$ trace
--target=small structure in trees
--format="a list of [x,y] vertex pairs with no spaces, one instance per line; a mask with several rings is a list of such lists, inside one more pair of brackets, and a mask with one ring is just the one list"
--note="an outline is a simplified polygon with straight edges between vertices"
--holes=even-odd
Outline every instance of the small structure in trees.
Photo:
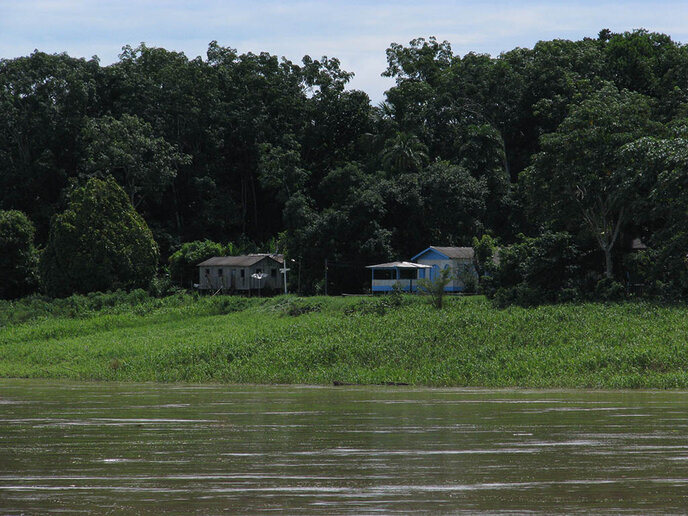
[[[234,292],[250,294],[254,292],[259,293],[260,291],[277,293],[283,289],[283,275],[279,270],[284,267],[284,256],[279,254],[256,253],[247,255],[235,256],[213,257],[198,264],[199,274],[199,290],[228,293]],[[258,280],[258,276],[264,274],[268,275]]]

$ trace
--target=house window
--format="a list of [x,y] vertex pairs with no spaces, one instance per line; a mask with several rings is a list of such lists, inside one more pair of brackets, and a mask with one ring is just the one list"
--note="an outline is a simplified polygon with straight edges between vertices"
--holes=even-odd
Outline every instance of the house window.
[[221,269],[218,269],[218,276],[223,276],[223,269],[219,268]]
[[373,269],[373,279],[380,280],[389,280],[396,279],[394,270],[386,269]]
[[262,269],[261,268],[257,268],[255,271],[256,274],[260,274],[262,273]]
[[208,276],[210,275],[210,270],[211,269],[207,268],[205,270],[205,275]]
[[277,270],[276,268],[272,268],[271,271],[271,276],[272,278],[276,278],[277,276]]
[[417,279],[417,269],[401,269],[399,270],[400,274],[400,279],[410,280],[415,279]]
[[240,271],[240,275],[241,279],[244,279],[245,277],[245,269],[241,269]]

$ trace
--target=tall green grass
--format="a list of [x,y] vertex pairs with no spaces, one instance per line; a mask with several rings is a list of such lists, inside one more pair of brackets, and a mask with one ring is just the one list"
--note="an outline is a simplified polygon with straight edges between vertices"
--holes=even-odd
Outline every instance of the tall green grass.
[[290,296],[267,299],[178,297],[174,299],[148,300],[128,308],[94,311],[79,317],[45,315],[20,323],[5,324],[0,330],[0,376],[132,381],[192,382],[295,383],[322,384],[336,382],[363,384],[396,383],[437,386],[632,388],[688,388],[688,309],[641,303],[567,305],[497,309],[482,298],[450,298],[444,310],[434,310],[424,298],[413,296],[378,298],[295,298]]

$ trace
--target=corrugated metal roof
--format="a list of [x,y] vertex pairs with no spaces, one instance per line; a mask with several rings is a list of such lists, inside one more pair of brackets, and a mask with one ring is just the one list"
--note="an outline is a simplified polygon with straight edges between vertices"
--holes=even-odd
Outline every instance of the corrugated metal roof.
[[473,259],[474,255],[474,249],[471,247],[449,247],[429,246],[433,249],[446,256],[451,259]]
[[396,261],[398,262],[393,262],[381,264],[366,266],[366,268],[389,268],[412,269],[424,269],[431,268],[431,266],[410,262]]
[[257,263],[266,258],[270,258],[280,264],[284,263],[282,255],[258,254],[250,254],[248,255],[217,257],[213,257],[198,264],[197,267],[220,266],[249,267]]
[[268,253],[249,253],[248,256],[266,256],[270,257],[280,263],[284,263],[284,255],[280,254]]

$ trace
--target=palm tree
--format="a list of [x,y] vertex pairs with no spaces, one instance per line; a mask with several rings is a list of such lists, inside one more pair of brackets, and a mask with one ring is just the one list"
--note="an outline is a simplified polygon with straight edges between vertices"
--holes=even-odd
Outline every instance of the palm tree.
[[415,135],[398,131],[395,136],[389,140],[387,142],[382,153],[382,163],[386,170],[393,172],[410,172],[419,171],[428,161],[427,148]]

